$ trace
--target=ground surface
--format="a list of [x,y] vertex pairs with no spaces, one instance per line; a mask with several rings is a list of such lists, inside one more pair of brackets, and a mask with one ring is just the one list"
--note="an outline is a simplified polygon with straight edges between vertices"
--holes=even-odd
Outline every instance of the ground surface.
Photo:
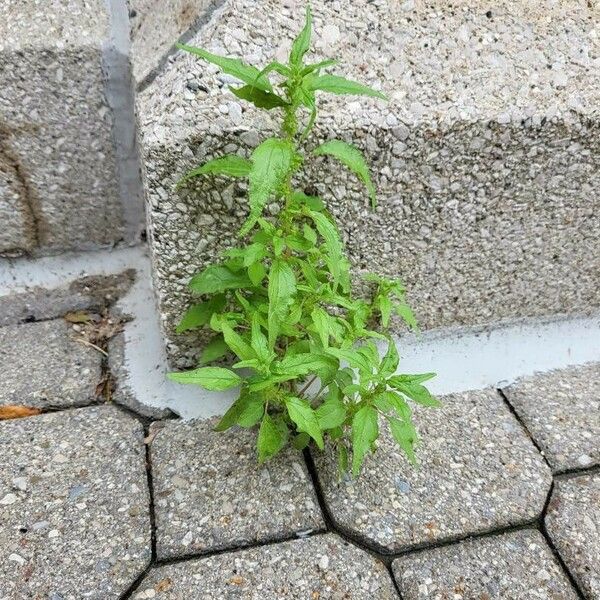
[[212,432],[213,421],[182,422],[171,414],[155,416],[118,388],[108,395],[106,382],[112,373],[118,386],[121,352],[118,343],[108,343],[90,333],[119,334],[96,315],[90,326],[60,319],[0,326],[0,411],[17,403],[36,408],[40,414],[0,422],[0,600],[43,599],[54,600],[152,598],[168,600],[195,598],[420,599],[433,598],[600,599],[600,447],[600,370],[597,364],[526,378],[503,390],[488,389],[445,396],[441,410],[414,413],[423,442],[419,451],[420,469],[411,468],[384,431],[377,454],[368,460],[359,481],[338,481],[330,454],[288,452],[262,468],[255,465],[252,431]]

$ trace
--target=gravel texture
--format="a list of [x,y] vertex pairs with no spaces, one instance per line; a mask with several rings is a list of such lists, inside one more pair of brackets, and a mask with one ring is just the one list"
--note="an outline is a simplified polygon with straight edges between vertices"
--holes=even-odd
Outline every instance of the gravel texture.
[[150,406],[144,403],[144,398],[139,398],[127,383],[127,375],[128,371],[125,359],[125,341],[123,333],[119,333],[110,340],[108,346],[108,364],[111,375],[113,379],[113,389],[111,397],[112,401],[122,405],[145,417],[156,419],[162,419],[171,417],[175,414],[168,408],[161,408]]
[[381,426],[381,441],[376,454],[367,458],[359,479],[338,481],[336,456],[331,452],[315,455],[315,461],[326,504],[333,520],[339,528],[384,552],[395,552],[531,521],[541,514],[551,481],[551,471],[494,389],[446,396],[442,398],[443,407],[438,409],[416,409],[414,413],[415,422],[422,440],[417,452],[419,468],[412,467],[392,439],[387,426]]
[[241,598],[245,600],[281,599],[334,600],[390,600],[398,597],[385,566],[365,552],[345,542],[335,535],[329,534],[225,554],[161,567],[151,570],[133,595],[134,600],[153,598],[168,600],[186,600],[194,598],[231,600]]
[[4,222],[0,237],[0,254],[13,255],[28,253],[45,254],[73,248],[85,249],[112,244],[122,238],[121,209],[117,183],[112,131],[112,114],[105,94],[104,51],[109,35],[109,18],[105,0],[4,0],[0,5],[0,164],[5,164],[12,182],[13,194],[0,197],[0,216],[7,211],[20,216]]
[[96,396],[96,387],[101,381],[101,354],[96,350],[74,340],[76,334],[66,321],[59,319],[32,323],[27,323],[0,327],[0,405],[19,404],[43,408],[79,406],[92,402]]
[[50,319],[62,316],[67,312],[85,310],[100,310],[112,304],[129,289],[133,281],[135,270],[129,269],[122,273],[113,275],[89,276],[82,277],[60,286],[49,289],[39,286],[32,286],[23,291],[0,296],[0,326],[24,322]]
[[324,525],[316,497],[302,455],[290,449],[262,467],[258,467],[255,448],[257,431],[239,429],[221,433],[213,431],[217,418],[204,421],[182,422],[172,421],[154,424],[151,434],[156,433],[151,445],[151,457],[154,481],[158,558],[165,558],[194,554],[287,537],[300,533],[322,529]]
[[[380,191],[377,211],[371,211],[363,188],[329,159],[308,160],[308,176],[297,184],[323,196],[340,224],[356,272],[367,270],[405,278],[423,327],[485,323],[499,319],[563,313],[585,313],[599,306],[597,282],[600,223],[600,140],[597,129],[600,84],[596,76],[600,39],[595,30],[594,8],[575,0],[544,5],[503,0],[492,6],[479,0],[450,9],[447,3],[395,2],[388,0],[314,1],[316,60],[333,55],[342,58],[338,72],[384,89],[391,102],[335,96],[323,101],[320,125],[310,143],[315,144],[334,135],[356,143],[373,163],[372,173]],[[174,186],[185,171],[210,157],[234,151],[246,156],[261,138],[275,131],[275,117],[241,105],[227,88],[234,80],[182,51],[167,62],[158,78],[138,98],[155,286],[170,354],[176,366],[192,365],[198,346],[195,335],[175,336],[174,326],[189,303],[188,278],[237,239],[235,234],[247,211],[243,183],[217,178],[201,179],[177,192]],[[304,6],[296,2],[227,0],[191,41],[212,51],[239,56],[259,65],[285,58],[292,36],[300,29]]]
[[482,538],[402,557],[393,562],[393,572],[404,600],[446,600],[508,598],[512,600],[576,600],[578,597],[541,534],[534,530],[524,530],[498,536]]
[[562,471],[576,468],[589,467],[600,463],[600,363],[592,363],[584,366],[558,370],[522,379],[504,390],[505,394],[544,453],[554,471]]
[[211,9],[220,4],[220,0],[129,0],[129,5],[131,40],[131,55],[133,75],[138,84],[156,69],[177,40],[200,19],[211,13]]
[[40,599],[57,600],[106,600],[120,597],[150,562],[150,539],[149,498],[144,462],[143,430],[138,422],[113,407],[92,407],[0,423],[0,597],[4,600]]
[[546,528],[555,546],[569,569],[589,600],[600,600],[600,473],[595,473],[556,481],[545,519]]

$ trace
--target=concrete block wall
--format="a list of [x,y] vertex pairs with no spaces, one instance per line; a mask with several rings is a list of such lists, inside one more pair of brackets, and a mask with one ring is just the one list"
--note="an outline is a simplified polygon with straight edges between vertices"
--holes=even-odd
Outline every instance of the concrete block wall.
[[[501,0],[492,6],[483,1],[399,0],[312,0],[315,17],[314,58],[340,57],[339,72],[382,89],[392,100],[386,105],[370,99],[326,98],[312,145],[336,135],[358,144],[372,162],[380,203],[375,213],[357,182],[325,159],[311,161],[306,179],[297,184],[323,196],[340,222],[356,274],[367,270],[404,278],[423,328],[485,324],[492,321],[563,313],[584,314],[599,308],[600,252],[600,144],[599,137],[600,7],[584,0]],[[233,80],[187,54],[174,51],[173,42],[183,40],[264,65],[274,56],[283,61],[303,18],[304,3],[297,0],[7,0],[0,4],[0,221],[0,256],[49,254],[74,249],[90,249],[138,240],[145,196],[155,290],[168,352],[175,366],[193,365],[199,342],[195,336],[176,336],[173,328],[189,302],[187,280],[231,243],[247,211],[243,184],[222,180],[199,181],[178,192],[174,185],[185,171],[210,157],[232,151],[247,155],[276,125],[273,118],[238,102],[227,88]],[[143,190],[139,179],[136,135],[142,157]],[[132,105],[137,90],[137,124]]]
[[[74,249],[85,250],[138,240],[144,221],[133,114],[133,95],[128,75],[127,45],[128,41],[127,13],[124,3],[101,0],[5,0],[0,5],[0,215],[3,225],[0,231],[0,256],[52,254]],[[125,28],[116,33],[113,10],[121,11]]]
[[[367,270],[404,278],[423,327],[484,324],[491,321],[564,313],[583,314],[600,306],[597,283],[600,279],[600,142],[599,138],[600,62],[599,9],[582,1],[544,2],[448,2],[337,0],[314,2],[316,59],[333,56],[341,59],[340,72],[384,90],[392,98],[388,105],[365,99],[329,98],[324,104],[314,144],[335,135],[359,144],[373,163],[373,174],[380,191],[378,209],[372,213],[362,188],[325,159],[312,162],[307,180],[328,202],[341,225],[356,272]],[[194,187],[177,191],[174,184],[186,170],[210,157],[231,151],[246,155],[258,142],[260,133],[274,130],[272,118],[240,104],[226,88],[234,80],[184,53],[177,53],[164,63],[157,76],[137,98],[155,288],[171,359],[178,366],[193,364],[198,341],[193,335],[175,336],[174,326],[190,300],[185,286],[190,276],[235,241],[235,232],[246,214],[243,185],[224,180],[197,181]],[[302,19],[303,2],[227,0],[193,36],[190,42],[264,66],[274,55],[283,60]]]

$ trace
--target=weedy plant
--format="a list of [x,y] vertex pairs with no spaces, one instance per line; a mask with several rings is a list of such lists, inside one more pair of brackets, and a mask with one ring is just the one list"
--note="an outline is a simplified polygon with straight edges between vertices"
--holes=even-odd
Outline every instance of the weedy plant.
[[[334,59],[310,64],[305,62],[311,39],[311,12],[307,9],[306,24],[292,45],[288,64],[272,62],[260,70],[237,59],[218,56],[200,48],[179,44],[179,48],[199,56],[244,83],[230,89],[238,98],[282,115],[281,135],[266,139],[246,158],[236,155],[220,156],[187,173],[180,185],[197,176],[214,175],[248,179],[249,215],[238,234],[247,242],[226,252],[219,264],[213,264],[192,278],[189,289],[202,300],[189,308],[178,326],[178,332],[207,327],[215,333],[201,355],[201,366],[221,360],[231,354],[238,358],[231,368],[205,366],[186,372],[169,374],[173,380],[219,391],[239,386],[241,394],[216,427],[219,432],[236,425],[247,428],[259,425],[257,443],[259,463],[271,458],[289,443],[301,450],[312,441],[323,450],[327,437],[337,450],[340,474],[350,469],[356,477],[367,454],[376,448],[380,419],[387,419],[392,435],[411,461],[415,461],[414,449],[417,439],[408,400],[431,408],[439,404],[423,384],[435,374],[396,374],[400,357],[388,331],[392,313],[396,313],[413,329],[417,324],[406,301],[403,283],[372,274],[365,277],[376,291],[370,301],[353,296],[348,261],[337,227],[323,200],[294,188],[295,175],[311,157],[328,156],[341,162],[363,182],[374,207],[375,191],[365,159],[357,148],[339,139],[327,141],[309,153],[304,148],[317,118],[317,96],[322,92],[368,96],[385,100],[385,95],[359,83],[325,72],[337,63]],[[277,201],[281,209],[274,218],[263,215],[265,204]],[[382,358],[375,341],[388,344]]]

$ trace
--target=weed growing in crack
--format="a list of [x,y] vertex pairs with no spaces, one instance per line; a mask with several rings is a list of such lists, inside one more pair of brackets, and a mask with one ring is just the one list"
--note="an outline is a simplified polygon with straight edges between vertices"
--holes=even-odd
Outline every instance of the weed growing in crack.
[[[252,427],[259,425],[257,443],[259,463],[275,456],[288,442],[301,451],[312,441],[322,450],[327,437],[337,451],[340,474],[350,469],[356,477],[367,454],[376,448],[380,419],[387,420],[393,437],[412,462],[417,435],[412,422],[409,400],[431,408],[439,404],[423,384],[435,374],[395,374],[400,358],[388,330],[392,313],[396,312],[413,330],[417,324],[406,301],[403,283],[372,274],[365,277],[376,289],[370,301],[352,296],[348,258],[335,223],[322,199],[294,189],[294,177],[311,156],[329,156],[341,162],[363,182],[374,207],[375,191],[365,159],[357,148],[341,140],[329,140],[308,155],[303,149],[317,118],[317,94],[324,92],[386,98],[376,90],[325,71],[337,63],[332,59],[313,64],[304,62],[311,41],[311,12],[307,8],[306,23],[291,47],[288,64],[273,62],[260,70],[237,59],[217,56],[201,48],[178,46],[212,63],[244,84],[230,89],[238,98],[282,115],[281,136],[265,139],[247,158],[236,155],[220,156],[188,172],[181,184],[194,177],[212,175],[247,178],[250,213],[239,234],[246,244],[228,250],[223,258],[192,278],[189,287],[200,301],[189,308],[179,324],[178,332],[205,327],[215,334],[203,351],[201,363],[206,365],[231,354],[238,358],[231,369],[207,365],[184,373],[170,373],[170,379],[218,391],[240,386],[240,396],[216,427],[220,432],[233,426]],[[282,210],[274,217],[263,217],[264,206],[275,199]],[[382,358],[375,340],[387,343],[387,350]]]

